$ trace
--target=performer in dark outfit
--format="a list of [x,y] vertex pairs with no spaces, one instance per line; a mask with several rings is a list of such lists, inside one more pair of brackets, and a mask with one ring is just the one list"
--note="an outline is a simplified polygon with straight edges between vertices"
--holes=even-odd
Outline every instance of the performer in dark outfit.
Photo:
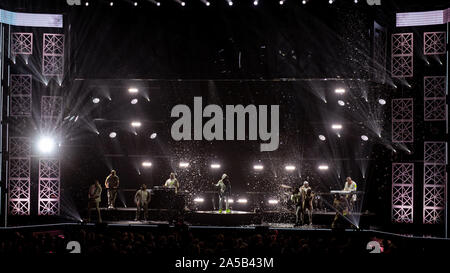
[[89,199],[88,204],[88,222],[92,221],[91,220],[91,212],[92,208],[95,208],[97,212],[98,216],[98,222],[101,223],[102,221],[101,214],[99,206],[99,204],[101,201],[101,197],[102,189],[100,184],[98,180],[95,180],[94,184],[91,185],[89,189],[88,198]]
[[105,182],[105,186],[107,190],[108,198],[108,208],[115,208],[115,201],[117,197],[118,190],[119,184],[119,178],[116,174],[116,170],[112,170],[110,174],[106,179]]
[[291,196],[291,202],[292,200],[295,206],[295,212],[296,218],[294,226],[298,226],[302,224],[303,222],[302,203],[302,196],[299,190],[299,188],[294,188],[294,190]]
[[223,207],[223,203],[225,203],[226,213],[230,213],[231,211],[229,208],[229,200],[228,200],[231,194],[231,184],[227,175],[228,174],[223,174],[221,180],[219,180],[217,184],[212,184],[219,188],[219,213],[222,213]]

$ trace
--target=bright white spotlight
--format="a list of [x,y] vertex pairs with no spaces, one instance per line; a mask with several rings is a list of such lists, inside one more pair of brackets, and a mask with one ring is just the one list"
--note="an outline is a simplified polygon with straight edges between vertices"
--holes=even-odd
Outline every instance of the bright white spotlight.
[[129,93],[138,93],[139,89],[138,91],[138,88],[132,87],[128,89]]
[[185,6],[187,4],[185,2],[181,2],[181,6]]
[[379,104],[384,105],[386,104],[386,100],[382,99],[380,99],[378,100]]
[[333,4],[334,0],[329,0],[329,4]]
[[256,0],[253,2],[254,7],[255,6],[259,5],[258,4],[258,1]]
[[131,104],[133,104],[134,105],[138,103],[138,99],[135,98],[131,100]]
[[139,4],[136,2],[133,3],[135,7],[136,6]]
[[368,141],[368,136],[364,135],[361,135],[361,139],[364,141]]
[[185,168],[189,167],[189,163],[187,162],[180,162],[179,165],[180,168]]
[[222,166],[219,164],[212,164],[209,166],[213,169],[218,169]]
[[302,4],[306,4],[307,1],[306,0],[302,0]]
[[112,2],[110,2],[110,6],[113,6],[115,4]]
[[332,124],[331,128],[334,130],[338,130],[342,129],[342,125],[340,124]]
[[115,138],[117,135],[117,133],[115,132],[111,132],[109,135],[110,138]]
[[272,205],[278,204],[278,200],[274,199],[270,199],[269,198],[268,203]]
[[97,97],[93,98],[92,102],[95,104],[99,103],[100,101],[101,100]]
[[157,133],[152,133],[150,136],[151,139],[155,139],[157,137]]
[[133,121],[132,123],[131,121],[131,126],[134,127],[141,127],[141,122],[137,121]]
[[159,6],[162,4],[159,2],[157,2],[156,5]]
[[237,203],[244,204],[245,204],[247,203],[247,199],[243,198],[241,198],[237,200]]
[[342,100],[338,100],[338,104],[341,106],[345,106],[345,102]]
[[85,6],[89,6],[89,2],[87,2],[86,1]]
[[45,137],[41,137],[38,142],[38,148],[41,153],[46,153],[44,154],[52,153],[54,150],[56,145],[54,139],[50,137],[44,136]]
[[255,170],[263,170],[264,166],[263,168],[263,165],[257,164],[258,165],[254,165],[253,168]]
[[297,168],[295,166],[291,165],[286,165],[285,168],[286,171],[293,171]]
[[234,204],[234,199],[229,198],[228,201],[228,203],[232,204],[233,202]]
[[205,4],[206,6],[210,6],[210,2],[206,1]]
[[203,203],[204,201],[204,199],[200,197],[197,197],[193,199],[194,202],[199,203]]
[[228,5],[231,6],[233,6],[233,2],[230,0],[229,2],[228,0]]
[[319,165],[318,168],[320,170],[328,170],[329,166],[328,168],[328,165]]
[[335,91],[336,94],[343,94],[347,91],[343,88],[336,88]]
[[144,161],[143,163],[142,161],[142,166],[145,167],[151,167],[152,165],[152,163],[148,161]]
[[283,2],[285,1],[281,0],[279,2],[280,5],[283,5],[285,3]]
[[325,141],[326,139],[327,138],[323,135],[320,135],[318,136],[321,141]]

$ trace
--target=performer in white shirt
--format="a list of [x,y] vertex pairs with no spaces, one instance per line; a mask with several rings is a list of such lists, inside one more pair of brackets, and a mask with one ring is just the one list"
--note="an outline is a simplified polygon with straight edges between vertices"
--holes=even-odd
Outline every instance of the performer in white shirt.
[[171,172],[170,175],[169,179],[166,180],[164,187],[171,188],[175,188],[175,193],[177,193],[180,186],[178,181],[175,176],[175,173]]
[[135,202],[137,206],[136,216],[135,221],[138,221],[142,219],[140,216],[141,216],[141,212],[143,209],[144,213],[144,221],[147,221],[148,217],[148,207],[151,198],[150,193],[147,189],[147,188],[146,184],[143,184],[140,189],[136,192],[135,197]]
[[[351,179],[351,177],[347,177],[346,180],[343,191],[354,192],[356,192],[357,188],[357,186],[356,182]],[[351,200],[348,194],[347,197],[347,201],[349,198],[350,200],[349,207],[350,211],[353,211],[354,203],[356,202],[357,198],[356,194],[351,194]]]
[[223,207],[223,203],[225,203],[225,205],[226,213],[230,213],[231,211],[229,207],[229,198],[231,194],[231,184],[229,178],[227,174],[223,174],[220,180],[219,180],[217,184],[213,183],[214,186],[218,187],[219,201],[219,213],[222,213]]

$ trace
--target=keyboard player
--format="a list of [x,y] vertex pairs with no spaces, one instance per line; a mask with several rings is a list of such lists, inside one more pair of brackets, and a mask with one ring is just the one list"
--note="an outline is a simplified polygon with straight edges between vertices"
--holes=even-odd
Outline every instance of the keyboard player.
[[[351,177],[347,177],[346,180],[343,191],[350,192],[350,193],[355,192],[356,192],[357,188],[357,185],[355,181],[353,181]],[[357,198],[357,197],[355,193],[354,193],[350,196],[351,195],[347,195],[347,200],[349,200],[349,207],[350,211],[353,211],[354,203],[356,202]]]
[[176,177],[175,178],[175,173],[171,172],[170,175],[169,179],[167,179],[164,185],[165,188],[174,188],[176,194],[178,191],[180,186],[178,181]]

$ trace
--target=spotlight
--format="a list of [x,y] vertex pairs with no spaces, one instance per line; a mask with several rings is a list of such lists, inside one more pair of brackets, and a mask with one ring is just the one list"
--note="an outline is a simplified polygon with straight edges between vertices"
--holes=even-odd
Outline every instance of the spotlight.
[[179,165],[180,168],[185,168],[189,167],[189,163],[187,162],[180,162]]
[[364,135],[361,135],[361,139],[364,141],[368,141],[368,136]]
[[234,203],[234,199],[229,198],[228,201],[228,203],[231,203],[229,204]]
[[259,5],[258,4],[258,1],[256,0],[253,2],[254,7],[255,6]]
[[87,2],[86,1],[85,6],[89,6],[89,2]]
[[152,165],[152,163],[148,161],[144,161],[143,163],[142,161],[142,166],[145,167],[151,167]]
[[334,0],[329,0],[329,4],[333,4],[334,2]]
[[305,4],[308,2],[306,0],[302,0],[302,4],[306,5]]
[[43,153],[48,154],[53,152],[55,148],[56,145],[54,139],[50,137],[46,136],[44,136],[40,138],[38,142],[38,148],[41,153]]
[[134,2],[133,5],[136,6],[139,4],[136,2]]
[[213,169],[218,169],[222,166],[219,164],[212,164],[209,166]]
[[187,4],[184,2],[179,3],[182,5],[180,6],[185,6]]
[[247,203],[247,199],[243,198],[241,198],[236,201],[241,204],[246,204]]
[[138,93],[138,88],[137,88],[132,87],[128,89],[129,93]]
[[160,2],[156,2],[156,5],[159,6],[162,4]]
[[386,100],[382,99],[380,99],[378,100],[379,104],[384,105],[386,104]]
[[341,106],[345,106],[345,102],[342,100],[338,100],[338,104]]
[[204,201],[204,199],[200,197],[197,197],[193,199],[194,202],[199,203],[203,203]]
[[229,7],[230,6],[233,6],[233,2],[230,0],[228,2]]
[[204,2],[206,6],[210,6],[210,2],[208,1],[206,1]]
[[286,165],[285,168],[286,171],[293,171],[297,168],[295,166],[291,165]]
[[117,135],[117,133],[115,132],[111,132],[109,135],[110,138],[115,138]]
[[263,165],[261,165],[257,164],[259,165],[254,165],[253,168],[255,170],[263,170],[264,166],[263,168]]
[[95,105],[96,104],[100,102],[100,99],[96,97],[95,98],[94,97],[92,101]]
[[270,199],[269,198],[268,203],[272,205],[278,204],[278,200],[274,199]]
[[155,139],[157,137],[157,133],[152,133],[150,136],[151,139]]
[[319,139],[322,141],[325,141],[326,139],[327,138],[323,135],[319,135]]
[[331,128],[334,130],[338,130],[342,129],[342,125],[340,124],[332,124]]
[[132,103],[133,105],[138,103],[138,99],[134,98],[136,99],[132,99],[131,101],[131,105]]
[[354,0],[354,3],[357,4],[358,2],[358,0]]
[[336,94],[343,94],[347,91],[343,88],[336,88],[335,91]]
[[329,166],[328,168],[328,165],[319,165],[318,168],[320,170],[328,170]]
[[141,122],[137,121],[133,121],[132,123],[131,121],[131,126],[134,127],[141,127]]
[[285,3],[283,2],[285,1],[281,0],[279,2],[280,5],[283,5]]
[[113,6],[114,4],[114,2],[110,2],[110,6]]

